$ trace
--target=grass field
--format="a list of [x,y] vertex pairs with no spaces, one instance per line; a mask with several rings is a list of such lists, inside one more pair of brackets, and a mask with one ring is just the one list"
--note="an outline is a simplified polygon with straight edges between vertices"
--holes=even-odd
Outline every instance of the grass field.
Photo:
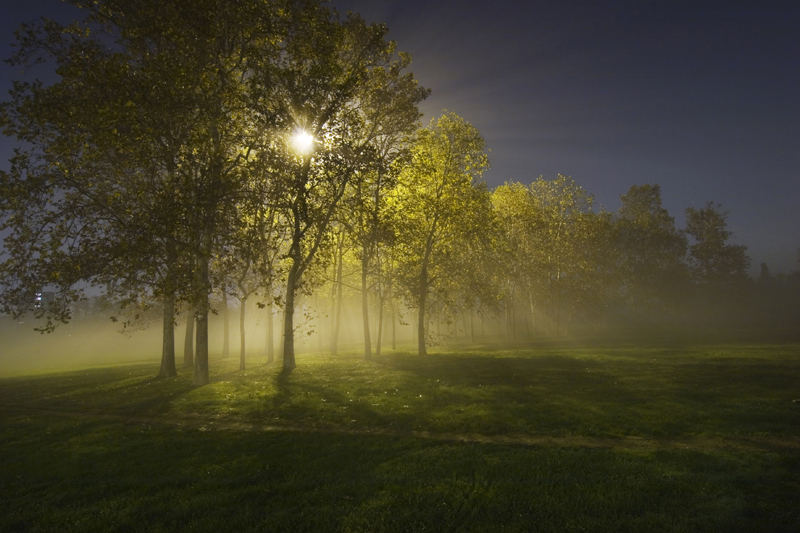
[[288,376],[254,358],[249,371],[238,372],[238,360],[212,362],[212,385],[194,388],[188,371],[173,379],[153,379],[157,365],[131,365],[0,380],[0,531],[683,531],[800,532],[800,344],[720,344],[714,345],[563,347],[543,345],[526,349],[468,348],[420,357],[397,351],[368,363],[355,356],[301,355],[298,368]]

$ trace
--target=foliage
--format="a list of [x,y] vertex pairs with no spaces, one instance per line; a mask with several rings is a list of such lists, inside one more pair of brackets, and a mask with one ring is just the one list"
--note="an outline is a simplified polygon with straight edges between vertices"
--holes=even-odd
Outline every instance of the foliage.
[[633,185],[627,193],[621,196],[622,203],[615,226],[616,243],[620,251],[620,276],[624,293],[631,303],[634,310],[649,311],[674,304],[687,280],[687,271],[684,260],[687,250],[686,237],[675,228],[674,220],[662,206],[660,186],[647,184],[640,186]]
[[398,280],[418,311],[419,354],[425,354],[425,337],[426,301],[430,291],[436,291],[439,300],[448,298],[453,283],[458,283],[460,274],[466,271],[458,260],[465,258],[457,252],[465,246],[484,241],[485,231],[491,231],[492,225],[488,189],[478,182],[489,163],[483,139],[475,128],[459,116],[449,112],[438,119],[433,119],[427,128],[420,131],[411,150],[410,161],[400,174],[393,198],[396,219],[399,271]]
[[695,281],[702,284],[713,285],[723,285],[742,281],[747,278],[747,270],[750,264],[750,260],[746,254],[746,246],[727,244],[727,240],[731,236],[731,232],[727,230],[726,212],[722,211],[720,205],[708,202],[705,207],[698,209],[690,207],[686,209],[686,233],[694,239],[689,248],[689,252],[691,260],[690,264]]

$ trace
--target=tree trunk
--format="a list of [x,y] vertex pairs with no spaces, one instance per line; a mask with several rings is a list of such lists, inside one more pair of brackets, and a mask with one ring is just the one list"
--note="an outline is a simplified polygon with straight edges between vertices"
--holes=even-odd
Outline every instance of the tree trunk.
[[164,295],[163,308],[163,331],[162,354],[161,366],[158,377],[172,377],[177,375],[175,356],[174,322],[175,302],[175,297],[174,292],[169,291]]
[[273,325],[274,319],[272,294],[271,285],[270,285],[267,292],[268,300],[266,306],[267,315],[266,328],[265,351],[266,351],[267,363],[274,363],[274,329]]
[[284,371],[290,371],[296,368],[295,354],[293,332],[293,320],[295,300],[296,278],[299,265],[295,262],[288,273],[286,299],[284,313],[284,320],[283,335],[284,333],[283,367]]
[[[196,355],[195,360],[193,384],[198,386],[210,383],[208,361],[209,351],[208,323],[209,305],[209,254],[204,256],[200,260],[200,268],[199,299],[198,304],[199,312],[197,316],[196,339]],[[205,242],[207,250],[210,250],[210,242]],[[210,241],[210,236],[206,239]]]
[[369,320],[368,294],[367,285],[367,274],[369,262],[367,246],[363,246],[362,249],[362,264],[361,279],[362,301],[362,317],[364,337],[364,356],[366,360],[371,360],[371,344]]
[[339,242],[338,259],[338,267],[336,283],[338,292],[337,299],[337,305],[335,323],[332,340],[331,349],[331,355],[337,355],[338,351],[338,344],[340,332],[342,312],[343,286],[343,239]]
[[245,297],[240,300],[240,328],[239,326],[240,334],[240,370],[246,370],[245,359],[245,351],[246,347],[245,338],[245,328],[246,308],[246,304],[247,298]]
[[381,346],[383,329],[384,315],[384,299],[381,297],[379,300],[378,318],[377,329],[376,349],[375,353],[378,358],[381,352]]
[[392,316],[391,315],[392,325],[392,351],[396,350],[396,327],[395,306],[394,301],[390,300],[391,304]]
[[418,321],[417,333],[418,337],[418,354],[422,356],[427,355],[425,341],[425,308],[427,293],[427,264],[423,263],[419,280],[419,298]]
[[512,304],[511,309],[510,307],[511,321],[511,335],[512,341],[517,339],[516,338],[516,325],[517,327],[516,315],[515,310],[516,312],[516,306]]
[[470,329],[471,341],[474,345],[475,341],[475,337],[474,318],[474,310],[470,308]]
[[335,355],[334,336],[334,332],[336,324],[336,306],[337,284],[336,282],[338,266],[338,251],[334,256],[333,270],[331,279],[330,308],[329,342],[331,355]]
[[526,337],[529,341],[531,338],[531,333],[528,314],[527,312],[524,312],[524,316],[526,332]]
[[223,326],[223,341],[222,358],[226,360],[229,356],[229,320],[228,305],[227,294],[223,289],[222,294],[222,304]]
[[193,309],[190,309],[187,313],[187,318],[184,342],[184,351],[183,368],[192,368],[194,365],[194,337],[195,313]]
[[283,361],[284,349],[284,340],[285,318],[285,313],[281,313],[281,319],[279,331],[279,335],[280,335],[278,343],[278,357]]

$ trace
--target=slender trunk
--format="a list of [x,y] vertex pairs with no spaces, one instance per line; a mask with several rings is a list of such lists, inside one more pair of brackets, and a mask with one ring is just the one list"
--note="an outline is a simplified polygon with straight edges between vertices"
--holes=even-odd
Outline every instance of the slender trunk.
[[[196,334],[196,353],[194,371],[193,385],[204,385],[210,382],[209,376],[208,359],[209,354],[208,333],[209,295],[209,258],[210,254],[203,254],[200,260],[199,301],[197,302],[199,310],[197,317]],[[206,251],[210,250],[210,236],[206,238]]]
[[368,251],[365,245],[362,249],[362,263],[361,280],[362,302],[362,317],[364,337],[364,356],[366,360],[371,360],[371,344],[369,320],[368,294],[367,287],[367,274],[369,262]]
[[506,329],[506,335],[507,339],[511,338],[510,316],[510,307],[508,303],[509,302],[505,302],[505,307]]
[[268,293],[269,297],[268,302],[266,306],[267,314],[266,343],[266,354],[268,363],[274,363],[274,328],[273,324],[274,320],[273,304],[272,299],[272,292],[270,289]]
[[530,340],[531,336],[531,332],[529,322],[528,313],[524,312],[525,325],[526,331],[526,338]]
[[321,353],[323,349],[323,322],[321,314],[322,313],[323,303],[320,297],[316,295],[315,301],[319,310],[320,315],[315,321],[317,328],[317,351]]
[[174,292],[170,290],[164,295],[163,308],[163,332],[162,355],[161,365],[159,373],[159,377],[172,377],[177,375],[175,356],[174,322],[175,300]]
[[391,317],[392,325],[392,351],[396,350],[396,327],[395,306],[394,301],[390,299],[391,305],[391,309],[392,313]]
[[474,345],[475,341],[475,337],[474,318],[474,310],[470,308],[470,329],[471,341]]
[[376,351],[375,353],[378,358],[380,355],[383,329],[384,315],[384,298],[380,297],[379,300],[378,317],[377,330]]
[[284,371],[290,371],[296,368],[294,340],[293,333],[293,320],[295,300],[296,278],[299,264],[294,262],[288,274],[286,299],[284,313],[284,326],[283,331],[284,335],[283,366]]
[[[170,238],[167,243],[166,258],[166,273],[164,281],[162,339],[162,357],[158,377],[172,377],[177,375],[175,356],[175,268],[177,260],[177,249]],[[166,185],[169,190],[174,190],[175,180],[174,152],[170,157],[166,158],[167,170],[167,180]],[[172,206],[175,196],[169,193],[166,197],[167,203],[167,211],[171,216],[174,212]],[[170,215],[166,227],[169,237],[174,236],[174,221]]]
[[512,340],[516,340],[516,327],[517,323],[516,318],[516,312],[515,314],[516,309],[515,305],[512,305],[510,310],[511,314]]
[[333,270],[331,280],[332,280],[330,298],[330,321],[329,332],[330,350],[332,355],[335,355],[336,350],[334,344],[334,333],[336,322],[336,305],[337,285],[336,281],[338,268],[338,251],[334,255]]
[[281,312],[281,319],[279,331],[280,336],[278,342],[278,357],[283,361],[284,351],[284,340],[285,318],[285,314]]
[[222,358],[226,360],[229,356],[229,330],[230,332],[229,323],[228,302],[227,298],[227,294],[223,289],[222,294],[222,304],[223,326],[223,341]]
[[336,316],[331,347],[331,355],[337,355],[341,323],[342,311],[343,285],[343,240],[341,240],[339,244],[338,257],[338,267],[336,284],[338,289]]
[[194,365],[194,337],[195,315],[194,310],[190,309],[187,313],[186,326],[184,342],[184,355],[183,364],[184,368],[192,368]]
[[441,318],[440,311],[439,302],[436,302],[433,308],[431,315],[436,327],[436,337],[439,343],[441,343]]
[[557,274],[558,274],[556,286],[556,296],[555,307],[556,315],[555,319],[556,327],[556,336],[560,335],[560,269]]
[[245,297],[240,300],[240,323],[239,327],[240,333],[240,370],[246,370],[245,359],[246,344],[245,341],[245,330],[246,308],[247,297]]
[[427,355],[425,341],[425,307],[428,287],[427,286],[427,264],[423,263],[419,280],[419,298],[418,321],[417,333],[418,337],[418,354],[423,356]]

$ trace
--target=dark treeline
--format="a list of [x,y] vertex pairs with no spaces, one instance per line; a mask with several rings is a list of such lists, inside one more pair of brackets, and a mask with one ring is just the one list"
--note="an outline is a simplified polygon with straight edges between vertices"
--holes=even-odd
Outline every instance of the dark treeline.
[[[8,172],[0,173],[0,202],[5,256],[0,271],[3,310],[16,316],[32,311],[46,332],[84,308],[88,290],[101,291],[115,319],[133,327],[159,312],[163,329],[161,376],[176,374],[176,321],[185,321],[184,365],[194,367],[195,384],[208,383],[209,313],[222,315],[225,334],[223,356],[227,356],[229,323],[239,321],[240,367],[245,369],[247,311],[254,307],[266,316],[263,345],[270,363],[279,355],[287,372],[295,367],[295,335],[325,331],[331,353],[337,352],[345,300],[357,293],[365,358],[386,345],[387,325],[412,324],[420,355],[432,338],[439,339],[500,317],[503,335],[511,339],[625,328],[796,324],[798,310],[799,273],[774,278],[765,266],[757,283],[748,278],[749,259],[743,246],[730,244],[724,210],[712,203],[686,210],[686,228],[680,229],[662,206],[659,185],[634,186],[623,197],[617,214],[595,209],[592,196],[567,177],[523,183],[509,182],[491,192],[481,180],[489,160],[480,132],[459,116],[446,112],[422,129],[417,105],[429,94],[408,71],[411,58],[397,50],[384,25],[368,25],[356,14],[341,16],[315,0],[247,1],[232,4],[218,0],[70,1],[87,12],[86,20],[66,27],[46,19],[20,28],[13,64],[27,66],[41,62],[54,66],[59,81],[47,86],[38,82],[17,83],[0,111],[4,133],[21,141]],[[37,292],[52,292],[53,296],[34,306]]]

